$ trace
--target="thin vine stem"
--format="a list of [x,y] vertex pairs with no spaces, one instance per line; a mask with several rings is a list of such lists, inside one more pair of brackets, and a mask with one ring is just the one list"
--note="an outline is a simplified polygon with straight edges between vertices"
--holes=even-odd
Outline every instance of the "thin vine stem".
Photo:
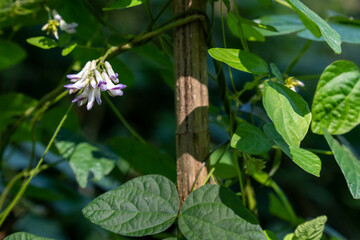
[[2,225],[8,215],[15,206],[19,201],[25,192],[27,187],[32,179],[36,174],[42,163],[45,157],[53,143],[56,137],[62,126],[66,120],[71,109],[73,105],[73,102],[68,108],[65,114],[62,118],[55,131],[46,148],[43,154],[36,167],[32,170],[30,175],[27,181],[23,184],[15,197],[6,209],[1,213],[0,226]]
[[153,38],[172,29],[192,22],[197,21],[206,20],[205,16],[199,14],[195,14],[175,21],[157,29],[153,31],[144,33],[132,39],[128,42],[119,46],[113,46],[108,49],[101,59],[101,62],[104,62],[106,59],[111,58],[123,52],[144,44],[145,43],[149,41]]
[[241,194],[242,200],[244,205],[246,206],[246,200],[244,192],[244,186],[242,176],[242,172],[240,168],[240,159],[237,155],[236,158],[235,167],[237,172],[240,188],[242,195]]
[[134,130],[122,115],[120,112],[112,102],[108,96],[106,95],[104,95],[104,97],[107,102],[112,110],[118,118],[123,124],[130,133],[140,142],[144,144],[146,144],[146,141]]
[[[249,49],[242,26],[241,21],[240,22],[238,25],[238,29],[240,34],[240,39],[244,49],[244,51],[249,52]],[[241,17],[235,0],[233,0],[233,2],[235,10],[236,13],[240,20]]]
[[[220,5],[221,24],[222,28],[222,33],[224,48],[227,48],[226,37],[225,33],[225,29],[223,15],[223,0],[221,0]],[[237,93],[237,92],[234,81],[232,73],[230,66],[228,66],[229,76],[231,80],[232,87],[235,93]]]

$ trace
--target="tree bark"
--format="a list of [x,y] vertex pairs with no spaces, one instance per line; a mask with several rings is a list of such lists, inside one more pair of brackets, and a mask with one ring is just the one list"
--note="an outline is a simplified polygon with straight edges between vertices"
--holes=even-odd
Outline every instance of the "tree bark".
[[[176,105],[177,127],[176,135],[177,155],[177,185],[181,205],[191,191],[193,185],[198,174],[198,177],[194,189],[200,187],[207,175],[207,170],[204,166],[199,173],[202,164],[209,152],[209,127],[208,106],[207,67],[207,48],[204,29],[202,21],[198,21],[176,28],[174,32],[174,67],[176,86]],[[174,15],[178,16],[188,10],[201,10],[205,11],[206,5],[206,0],[174,0]]]

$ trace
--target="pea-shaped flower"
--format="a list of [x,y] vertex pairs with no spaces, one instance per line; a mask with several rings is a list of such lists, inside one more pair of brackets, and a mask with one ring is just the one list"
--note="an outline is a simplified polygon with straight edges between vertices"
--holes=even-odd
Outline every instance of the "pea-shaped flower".
[[[101,91],[108,91],[109,95],[113,97],[116,96],[122,96],[123,94],[122,89],[126,88],[126,85],[122,84],[114,84],[113,82],[119,83],[118,74],[114,72],[109,62],[101,63],[97,67],[97,60],[88,61],[80,72],[76,74],[70,74],[66,76],[72,83],[63,86],[69,90],[69,94],[80,92],[75,98],[72,102],[77,102],[79,107],[87,102],[87,110],[89,110],[94,106],[95,99],[100,106],[101,103]],[[109,70],[110,71],[110,75],[114,77],[109,77]]]

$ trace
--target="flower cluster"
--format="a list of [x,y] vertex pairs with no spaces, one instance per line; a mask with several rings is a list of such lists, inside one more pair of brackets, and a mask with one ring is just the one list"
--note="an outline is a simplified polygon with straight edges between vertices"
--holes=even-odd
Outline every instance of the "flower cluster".
[[294,78],[295,77],[290,77],[285,80],[285,86],[296,92],[297,92],[297,87],[303,87],[305,86],[304,83],[299,80]]
[[79,25],[76,23],[72,23],[68,24],[62,19],[61,15],[58,14],[56,10],[53,10],[52,13],[52,17],[51,14],[50,14],[48,22],[42,27],[42,31],[47,31],[47,33],[48,35],[51,31],[57,40],[59,38],[58,33],[58,27],[60,27],[60,30],[64,31],[70,34],[76,33],[76,29],[75,28]]
[[97,60],[88,61],[80,72],[76,74],[70,74],[66,76],[73,83],[63,86],[69,90],[69,94],[70,94],[83,90],[76,97],[72,102],[77,102],[79,107],[87,102],[87,110],[89,110],[94,106],[95,99],[100,106],[101,102],[101,91],[108,91],[110,96],[122,96],[123,94],[122,89],[126,88],[126,85],[122,84],[116,84],[119,83],[118,74],[114,72],[112,67],[109,62],[102,63],[97,66]]

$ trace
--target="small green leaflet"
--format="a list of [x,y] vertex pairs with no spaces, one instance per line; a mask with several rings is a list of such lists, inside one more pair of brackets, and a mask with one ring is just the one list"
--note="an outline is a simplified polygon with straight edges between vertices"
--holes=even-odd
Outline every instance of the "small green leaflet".
[[214,58],[215,60],[223,62],[227,64],[232,67],[241,71],[255,74],[259,74],[268,73],[269,69],[267,63],[261,58],[255,54],[238,49],[220,48],[213,48],[208,50],[210,56]]
[[0,40],[0,70],[2,70],[13,66],[17,64],[23,60],[26,56],[27,55],[25,50],[17,44],[13,42]]
[[65,56],[69,54],[74,50],[77,45],[77,43],[73,43],[71,44],[62,50],[62,56]]
[[326,216],[321,216],[311,220],[299,225],[298,226],[295,230],[292,240],[320,240],[323,234],[324,229],[327,218]]
[[84,216],[94,223],[109,231],[126,236],[142,236],[155,234],[164,231],[173,224],[177,216],[179,205],[178,193],[174,184],[168,179],[160,175],[146,175],[134,179],[127,182],[115,189],[107,192],[101,195],[89,203],[82,211]]
[[58,46],[58,43],[54,40],[46,37],[40,36],[42,37],[34,37],[26,39],[26,41],[30,44],[43,49],[49,49],[54,48]]
[[114,10],[128,8],[140,5],[142,4],[143,0],[115,0],[110,7],[106,8],[103,8],[104,11]]
[[344,60],[338,60],[329,65],[322,73],[315,93],[312,108],[313,120],[311,128],[314,133],[323,134],[322,128],[325,128],[329,133],[334,135],[343,134],[348,132],[360,123],[360,70],[354,63]]
[[267,239],[263,231],[255,218],[250,211],[246,209],[242,202],[236,194],[230,190],[222,186],[207,184],[196,190],[189,195],[182,206],[178,222],[180,230],[187,239],[206,239],[210,240],[229,239],[248,239],[265,240]]
[[263,104],[268,116],[274,123],[276,129],[280,134],[289,146],[299,147],[301,141],[305,136],[308,130],[310,124],[311,118],[311,113],[306,102],[300,95],[281,84],[269,81],[265,83],[265,88],[263,96]]
[[360,199],[360,161],[356,158],[348,147],[342,145],[337,141],[324,129],[323,129],[326,140],[330,147],[339,166],[345,178],[351,193],[354,199]]
[[52,240],[52,239],[41,237],[36,236],[32,234],[24,232],[16,232],[18,233],[14,233],[4,238],[4,240]]
[[288,145],[284,140],[282,136],[278,133],[272,123],[268,123],[264,125],[264,130],[266,134],[270,139],[274,141],[277,146],[295,163],[304,170],[309,173],[315,176],[319,177],[321,168],[321,161],[317,155],[305,149],[295,146]]
[[239,122],[238,125],[236,132],[233,135],[231,141],[231,147],[235,148],[246,153],[253,154],[260,154],[268,151],[271,149],[271,145],[262,131],[253,125],[250,124],[245,122]]
[[341,39],[339,34],[333,29],[329,26],[327,22],[320,17],[300,1],[298,0],[286,0],[299,15],[300,19],[302,20],[304,24],[312,33],[316,35],[315,24],[319,29],[319,30],[324,37],[329,46],[333,49],[335,53],[340,54],[341,52]]

